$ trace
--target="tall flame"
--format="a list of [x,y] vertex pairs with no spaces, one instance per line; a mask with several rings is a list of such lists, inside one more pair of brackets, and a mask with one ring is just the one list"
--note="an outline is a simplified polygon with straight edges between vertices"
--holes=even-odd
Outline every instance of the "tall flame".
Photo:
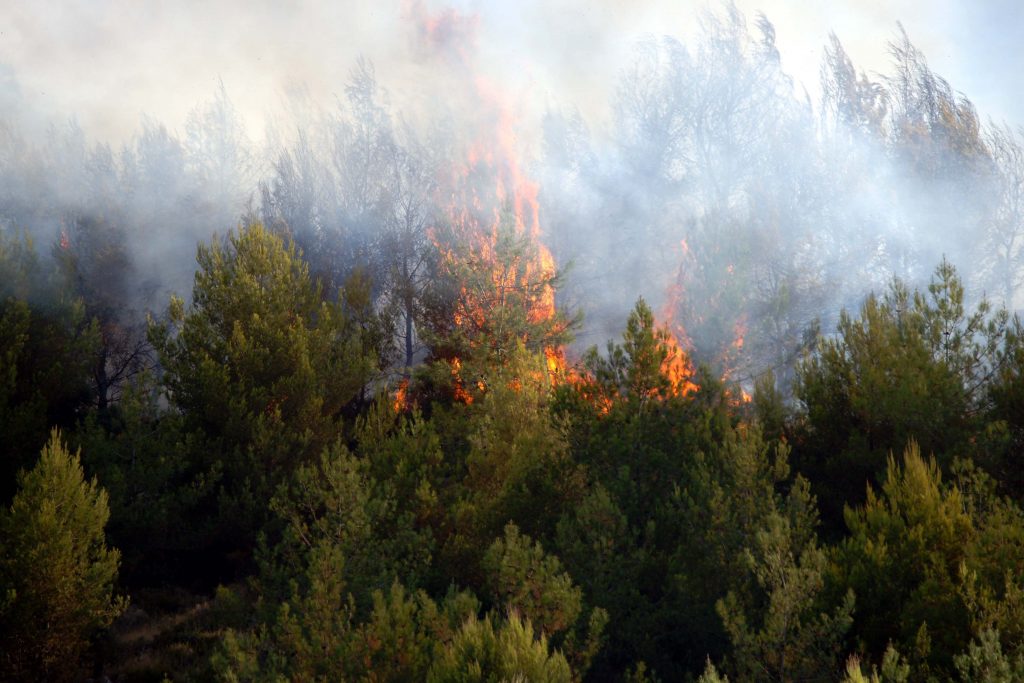
[[[451,165],[449,176],[439,181],[453,241],[470,247],[474,267],[487,270],[499,292],[523,278],[549,280],[557,273],[555,259],[542,240],[538,183],[528,176],[520,163],[522,151],[516,131],[520,122],[512,102],[495,84],[474,70],[478,19],[449,8],[432,14],[421,0],[406,0],[403,8],[416,27],[417,47],[456,71],[460,88],[451,96],[462,98],[463,109],[474,113],[474,122],[462,128],[469,132],[461,161]],[[694,260],[686,240],[679,242],[679,268],[657,317],[663,343],[669,350],[660,370],[671,383],[673,395],[686,395],[698,389],[691,357],[693,343],[677,314],[684,307],[686,278],[693,273]],[[524,263],[516,264],[512,273],[498,264],[497,247],[504,209],[511,211],[514,232],[532,243],[535,253]],[[463,288],[463,304],[454,311],[452,323],[457,327],[484,328],[490,311]],[[569,382],[581,387],[588,381],[577,371],[566,371],[565,351],[560,348],[545,348],[544,352],[548,374],[556,382]],[[531,324],[551,319],[556,315],[554,287],[545,286],[540,296],[529,302],[528,317]],[[467,403],[472,400],[462,377],[462,359],[452,358],[450,362],[456,398]],[[455,267],[460,256],[435,233],[432,237],[445,262]],[[734,344],[725,352],[730,359],[742,351],[744,330],[738,324]]]
[[[682,323],[675,318],[682,307],[686,296],[685,280],[689,269],[696,267],[695,259],[686,240],[682,239],[679,245],[679,266],[673,280],[667,289],[665,301],[659,316],[667,328],[675,344],[682,349],[692,352],[693,344]],[[746,331],[745,319],[741,317],[736,321],[733,331],[733,339],[727,346],[723,346],[716,357],[716,365],[721,367],[722,381],[733,381],[736,368],[743,350]],[[738,387],[738,402],[747,403],[752,399],[745,389]],[[735,265],[729,264],[726,268],[726,273],[732,277],[735,272]],[[692,364],[687,356],[686,367],[692,374]],[[680,370],[671,370],[678,375]],[[690,385],[695,389],[697,385]]]
[[686,240],[682,239],[679,244],[680,256],[679,273],[668,289],[666,300],[657,317],[660,322],[660,327],[666,331],[667,335],[666,343],[669,353],[662,365],[662,372],[670,381],[676,392],[683,395],[696,391],[699,387],[692,381],[695,373],[687,350],[692,348],[692,344],[683,324],[675,316],[685,293],[682,275],[691,257],[689,246]]
[[[450,166],[449,177],[438,180],[452,241],[469,248],[473,267],[488,271],[496,290],[503,291],[520,280],[549,282],[557,272],[554,256],[542,241],[538,183],[527,176],[520,162],[522,152],[516,131],[520,123],[511,99],[488,79],[474,71],[477,19],[449,9],[431,15],[419,0],[410,0],[404,7],[417,28],[416,35],[419,47],[446,61],[459,74],[461,89],[457,96],[465,99],[465,108],[472,112],[474,122],[462,128],[470,134],[464,146],[463,160]],[[511,213],[512,230],[531,244],[532,256],[510,270],[498,263],[497,246],[503,221],[510,220],[503,212]],[[460,304],[452,315],[455,327],[485,328],[489,312],[486,302],[474,301],[472,293],[463,288]],[[539,295],[529,302],[527,318],[533,324],[553,319],[555,315],[555,290],[545,283]],[[461,378],[462,359],[450,359],[457,400],[465,402],[472,400]],[[455,268],[461,256],[434,231],[432,238],[446,265]],[[547,348],[545,354],[549,373],[553,375],[564,369],[564,354],[560,348]]]

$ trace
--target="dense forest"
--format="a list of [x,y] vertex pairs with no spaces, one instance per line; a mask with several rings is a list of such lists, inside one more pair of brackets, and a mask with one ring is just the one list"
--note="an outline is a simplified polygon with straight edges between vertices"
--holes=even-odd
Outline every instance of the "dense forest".
[[367,60],[357,62],[336,108],[298,99],[289,127],[258,145],[249,138],[223,84],[192,112],[181,136],[151,118],[121,149],[90,141],[75,124],[53,126],[38,140],[8,102],[0,126],[0,680],[225,681],[1002,681],[1024,680],[1024,328],[1015,313],[1024,285],[1024,138],[1007,126],[982,121],[970,100],[935,73],[901,28],[894,33],[889,75],[859,73],[835,36],[824,49],[820,102],[803,93],[782,70],[771,23],[727,7],[707,14],[690,44],[668,37],[640,42],[614,93],[607,128],[593,131],[577,112],[549,109],[538,154],[519,147],[515,101],[474,70],[472,56],[454,48],[467,24],[452,12],[423,22],[420,39],[460,86],[424,113],[398,110]]

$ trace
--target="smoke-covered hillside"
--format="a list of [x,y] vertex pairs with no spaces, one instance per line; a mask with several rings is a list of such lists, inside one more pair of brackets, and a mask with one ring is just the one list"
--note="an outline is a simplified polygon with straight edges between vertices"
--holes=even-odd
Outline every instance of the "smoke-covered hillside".
[[[366,57],[352,60],[332,102],[298,86],[288,91],[261,139],[255,139],[224,80],[188,112],[180,129],[167,126],[155,112],[113,141],[86,135],[70,111],[42,116],[8,68],[4,92],[1,216],[8,232],[28,231],[44,249],[63,242],[76,255],[86,281],[92,271],[118,274],[95,284],[125,316],[161,311],[170,292],[188,296],[195,244],[246,219],[257,218],[292,234],[316,270],[339,284],[355,267],[367,271],[378,308],[396,300],[395,259],[414,259],[437,246],[431,237],[467,207],[491,216],[514,193],[532,203],[529,229],[567,273],[557,301],[585,316],[576,350],[612,338],[638,295],[646,297],[694,357],[749,384],[769,367],[786,376],[813,328],[831,329],[840,310],[897,276],[919,284],[943,256],[966,276],[969,294],[1019,306],[1021,146],[1014,124],[986,120],[963,93],[932,70],[903,28],[894,23],[876,49],[889,52],[884,72],[861,72],[842,47],[842,25],[821,48],[819,83],[799,82],[784,69],[771,17],[747,15],[731,5],[690,13],[684,36],[652,35],[642,38],[600,77],[607,100],[597,105],[495,77],[489,27],[471,12],[412,4],[402,8],[393,59],[408,63],[389,84]],[[420,74],[415,86],[405,88],[409,71]]]
[[65,2],[50,15],[26,2],[0,8],[0,680],[449,681],[995,681],[1024,679],[1024,325],[1024,140],[1012,58],[1024,21],[1017,7],[836,2],[817,9],[771,0],[762,15],[746,2],[698,8],[676,3],[396,3],[109,3]]

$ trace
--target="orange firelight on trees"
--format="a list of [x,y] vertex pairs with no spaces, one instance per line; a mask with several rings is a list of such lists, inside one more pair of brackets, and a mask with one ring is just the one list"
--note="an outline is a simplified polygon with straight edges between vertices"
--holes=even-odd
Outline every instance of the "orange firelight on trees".
[[[488,337],[478,332],[491,329],[513,295],[517,305],[526,305],[525,318],[531,326],[554,320],[556,313],[553,281],[558,271],[554,257],[542,240],[538,184],[527,176],[520,161],[522,151],[517,132],[520,123],[513,100],[488,79],[475,72],[472,52],[476,44],[476,20],[451,9],[432,15],[422,3],[411,0],[405,9],[416,25],[421,48],[429,51],[432,57],[446,61],[458,76],[458,90],[452,97],[462,101],[462,110],[472,113],[472,120],[462,128],[469,138],[463,145],[462,160],[451,165],[446,176],[438,179],[438,190],[446,220],[443,229],[431,230],[431,238],[442,257],[442,264],[457,281],[468,271],[487,274],[490,287],[472,289],[461,282],[451,320],[455,328],[466,331],[465,340],[471,348]],[[502,258],[499,241],[510,231],[529,246],[525,252],[511,261]],[[450,358],[457,399],[467,403],[470,397],[461,378],[462,358]],[[549,373],[553,375],[564,369],[564,354],[560,348],[543,348]],[[523,338],[526,343],[538,341]]]

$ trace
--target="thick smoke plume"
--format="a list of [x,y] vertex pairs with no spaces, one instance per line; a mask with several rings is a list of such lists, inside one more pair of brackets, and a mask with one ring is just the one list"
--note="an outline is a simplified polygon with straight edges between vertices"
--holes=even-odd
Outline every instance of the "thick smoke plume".
[[[923,283],[943,257],[952,261],[966,278],[973,295],[1020,307],[1024,232],[1024,151],[1014,126],[986,120],[969,98],[935,72],[903,26],[891,23],[883,72],[867,72],[852,60],[838,36],[825,37],[809,82],[805,63],[789,71],[772,16],[745,12],[730,4],[688,14],[680,32],[643,37],[624,52],[599,19],[618,11],[600,4],[576,18],[563,6],[509,10],[439,7],[412,0],[394,8],[352,16],[388,36],[386,58],[376,60],[369,40],[342,49],[306,83],[300,76],[309,47],[299,49],[280,104],[259,132],[243,85],[231,77],[207,86],[208,96],[170,124],[153,114],[132,132],[92,137],[76,122],[74,111],[46,112],[12,67],[0,68],[0,224],[5,232],[28,232],[43,253],[72,259],[83,289],[129,329],[138,329],[147,311],[160,315],[170,293],[189,294],[195,244],[246,220],[259,219],[295,238],[315,271],[334,287],[365,277],[375,307],[395,312],[395,365],[405,367],[423,356],[423,292],[453,240],[480,240],[510,211],[515,226],[568,273],[555,298],[559,306],[585,314],[576,350],[617,336],[631,306],[642,295],[696,360],[747,386],[771,369],[783,382],[817,330],[830,331],[838,312],[897,277]],[[550,40],[541,45],[529,22],[553,13],[566,21],[564,33],[537,29]],[[328,34],[358,32],[332,14]],[[291,23],[283,22],[289,42],[302,41]],[[333,78],[333,101],[316,86]],[[25,9],[17,18],[24,28],[34,15]],[[598,53],[602,56],[580,63],[572,55]],[[494,43],[498,26],[511,38]]]

